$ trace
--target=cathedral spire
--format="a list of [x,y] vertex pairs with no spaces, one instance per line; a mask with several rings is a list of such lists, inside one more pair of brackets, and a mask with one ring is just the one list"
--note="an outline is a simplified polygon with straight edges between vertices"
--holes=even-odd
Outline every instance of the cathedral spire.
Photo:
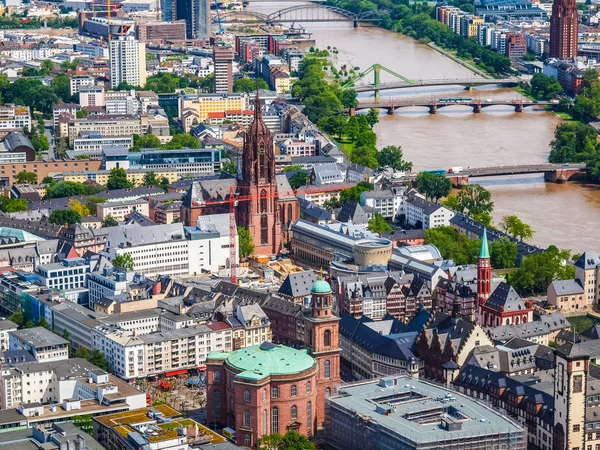
[[487,232],[487,228],[484,226],[481,242],[479,258],[482,259],[486,258],[490,259],[490,255],[488,245]]
[[256,91],[254,103],[254,120],[262,120],[262,109],[260,101],[259,90],[257,86]]

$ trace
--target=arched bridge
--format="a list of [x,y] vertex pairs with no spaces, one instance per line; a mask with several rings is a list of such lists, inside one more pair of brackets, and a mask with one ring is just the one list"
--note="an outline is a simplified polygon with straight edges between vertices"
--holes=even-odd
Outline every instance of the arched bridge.
[[357,92],[365,92],[398,89],[422,86],[447,86],[456,85],[468,87],[491,85],[514,86],[518,85],[521,80],[516,77],[509,77],[511,78],[497,79],[469,78],[452,78],[432,79],[414,80],[406,81],[402,80],[386,83],[380,83],[378,86],[374,84],[369,84],[354,86],[353,89]]
[[470,178],[483,177],[543,173],[546,182],[565,183],[573,176],[587,174],[587,165],[574,163],[570,164],[549,164],[514,165],[477,168],[467,168],[458,173],[446,173],[446,177],[450,179],[455,187],[460,187],[468,184]]
[[430,114],[435,114],[442,108],[452,106],[467,106],[472,108],[474,113],[481,113],[483,109],[493,106],[507,106],[514,107],[515,112],[523,112],[524,108],[530,106],[555,106],[555,104],[549,101],[535,101],[527,99],[519,100],[486,100],[465,98],[463,99],[456,99],[445,101],[437,99],[426,101],[398,101],[392,100],[380,102],[361,102],[357,107],[350,110],[349,112],[352,116],[357,111],[374,108],[377,109],[385,109],[389,115],[393,115],[397,109],[409,107],[428,107]]
[[[309,4],[287,7],[267,15],[248,11],[228,11],[220,14],[221,23],[226,23],[230,24],[237,23],[259,22],[269,24],[284,22],[293,22],[297,23],[308,22],[352,22],[356,28],[360,22],[375,22],[381,20],[382,16],[388,13],[386,10],[370,11],[358,14],[352,12],[341,8],[330,6]],[[219,18],[215,15],[212,19],[213,22],[218,22]]]

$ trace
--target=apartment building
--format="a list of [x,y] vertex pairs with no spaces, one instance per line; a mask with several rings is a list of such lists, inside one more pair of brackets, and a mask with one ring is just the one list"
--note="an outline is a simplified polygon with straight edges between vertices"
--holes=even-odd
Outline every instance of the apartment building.
[[53,106],[53,121],[54,127],[59,127],[59,120],[61,115],[65,114],[71,119],[75,119],[77,111],[79,111],[80,107],[78,104],[74,104],[70,103],[68,104],[60,103]]
[[140,42],[131,36],[120,36],[119,38],[109,41],[109,56],[110,76],[111,86],[113,89],[123,82],[127,83],[132,86],[144,86],[146,83],[146,49],[145,44]]
[[149,216],[149,204],[148,200],[138,199],[136,200],[131,200],[119,202],[101,203],[97,204],[96,211],[96,215],[100,220],[104,220],[106,217],[111,216],[119,222],[124,221],[126,216],[127,216],[133,212],[137,212],[145,216]]
[[223,113],[236,110],[247,111],[250,107],[249,96],[245,93],[201,94],[203,93],[191,93],[186,89],[185,94],[180,97],[179,102],[179,108],[180,114],[179,119],[185,131],[190,132],[195,119],[197,124],[208,119],[210,113]]
[[106,105],[105,98],[105,90],[103,86],[88,85],[79,87],[79,102],[80,106],[84,109],[88,107],[103,107]]
[[0,130],[5,130],[22,129],[25,127],[31,128],[31,114],[28,106],[21,106],[13,104],[5,104],[0,106]]
[[233,62],[235,54],[234,49],[229,46],[223,45],[213,45],[213,56],[215,80],[215,93],[228,93],[233,92]]
[[237,339],[234,339],[234,349],[248,347],[266,342],[272,342],[272,334],[270,321],[268,317],[261,307],[257,304],[243,305],[238,306],[233,317],[241,324],[241,327],[234,327],[234,331],[237,335]]
[[80,92],[82,87],[93,86],[95,85],[95,78],[89,75],[85,74],[86,75],[73,75],[69,77],[70,85],[70,95],[72,96]]
[[111,115],[107,114],[102,116],[87,116],[83,118],[70,121],[68,125],[68,132],[69,144],[73,145],[75,139],[80,136],[82,132],[97,132],[104,136],[131,136],[134,134],[141,134],[141,123],[140,119],[131,115]]
[[68,341],[48,330],[42,327],[36,327],[34,328],[9,331],[10,350],[24,350],[28,352],[40,362],[45,362],[60,361],[68,359]]
[[2,320],[0,323],[0,352],[7,351],[10,347],[9,336],[9,332],[18,330],[18,325],[9,320]]
[[411,226],[418,228],[426,229],[441,226],[450,226],[450,220],[454,216],[454,212],[439,204],[430,202],[419,194],[411,193],[406,197],[406,222]]
[[[137,186],[142,186],[146,173],[153,171],[159,180],[165,178],[171,183],[179,180],[180,178],[177,171],[166,169],[138,169],[126,168],[128,181],[132,182]],[[105,186],[107,184],[110,174],[110,170],[95,170],[87,172],[68,172],[63,175],[63,181],[84,182],[89,179],[97,183],[97,184]]]
[[360,205],[363,207],[367,206],[375,209],[385,218],[389,220],[399,220],[401,217],[406,215],[406,201],[405,188],[395,188],[387,190],[363,192],[360,196]]
[[89,308],[93,310],[96,303],[101,299],[112,296],[119,295],[127,290],[127,286],[133,279],[135,272],[113,267],[105,267],[100,271],[96,271],[88,273],[87,280]]

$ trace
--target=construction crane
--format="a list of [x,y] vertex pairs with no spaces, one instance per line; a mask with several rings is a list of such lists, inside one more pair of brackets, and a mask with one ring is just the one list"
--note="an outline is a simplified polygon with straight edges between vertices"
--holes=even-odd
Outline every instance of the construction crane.
[[230,241],[229,245],[230,251],[230,282],[233,284],[237,284],[236,245],[237,226],[236,223],[235,209],[240,202],[252,201],[258,199],[276,199],[279,197],[277,193],[273,195],[258,196],[252,195],[237,195],[234,186],[230,186],[230,192],[229,199],[220,200],[210,199],[203,201],[193,202],[193,206],[200,206],[204,207],[229,205],[229,209]]
[[219,32],[221,35],[224,34],[224,28],[223,28],[221,19],[220,15],[219,4],[218,0],[215,0],[215,3],[217,15],[217,20],[219,28]]

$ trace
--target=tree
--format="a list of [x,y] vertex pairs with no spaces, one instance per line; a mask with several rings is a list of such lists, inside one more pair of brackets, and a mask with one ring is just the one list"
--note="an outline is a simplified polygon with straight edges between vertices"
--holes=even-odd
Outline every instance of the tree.
[[56,181],[53,177],[49,176],[43,177],[42,184],[48,184],[52,185],[56,183]]
[[475,215],[483,213],[491,213],[493,210],[493,203],[491,200],[491,193],[479,184],[469,184],[458,193],[457,199],[460,211],[464,211],[468,215],[472,217]]
[[278,433],[268,434],[270,435],[264,435],[259,439],[258,450],[315,450],[315,447],[313,443],[309,441],[307,437],[298,433],[297,431],[289,430],[282,436]]
[[78,213],[70,209],[61,209],[52,211],[48,219],[48,222],[57,225],[71,225],[77,223],[81,223],[81,215]]
[[109,190],[121,189],[130,188],[134,187],[134,183],[127,178],[127,173],[124,168],[113,168],[110,173],[106,185]]
[[261,78],[251,79],[245,76],[243,78],[239,78],[234,80],[233,87],[233,92],[240,92],[251,93],[256,92],[257,89],[269,89],[268,84]]
[[369,125],[372,130],[374,126],[374,125],[378,123],[379,121],[379,114],[377,110],[373,108],[371,108],[366,115],[366,118]]
[[97,205],[103,203],[107,202],[106,198],[98,196],[90,196],[86,197],[86,207],[89,211],[91,215],[96,215],[97,211]]
[[552,245],[544,252],[539,252],[529,255],[523,260],[519,269],[510,276],[509,281],[521,296],[530,295],[541,294],[546,292],[548,286],[555,280],[565,280],[574,278],[574,267],[565,263],[571,259],[569,250],[560,250],[556,247]]
[[379,165],[377,158],[378,154],[377,149],[373,146],[361,146],[354,149],[350,157],[350,160],[355,163],[368,167],[372,169],[377,169]]
[[345,108],[354,108],[359,105],[358,104],[357,93],[355,90],[351,89],[344,89],[341,95],[340,100]]
[[75,352],[74,355],[75,358],[82,358],[88,360],[90,356],[88,348],[84,346],[79,346]]
[[515,267],[518,256],[518,249],[516,243],[504,236],[495,240],[490,246],[490,253],[492,268],[499,269],[510,268]]
[[25,317],[22,310],[18,310],[9,317],[9,320],[13,322],[20,328],[24,327],[25,321]]
[[15,212],[26,211],[29,209],[29,205],[26,199],[22,198],[12,198],[0,196],[0,210],[6,213],[11,213]]
[[510,215],[502,217],[502,218],[499,224],[499,228],[516,239],[518,239],[522,242],[524,240],[530,240],[535,233],[530,225],[523,222],[515,215]]
[[309,178],[307,174],[303,171],[298,171],[292,175],[288,180],[290,185],[294,190],[298,189],[298,188],[306,185],[309,184]]
[[403,160],[403,151],[401,146],[385,146],[377,156],[380,169],[381,168],[388,167],[396,171],[412,171],[412,162],[410,162]]
[[416,180],[418,190],[422,193],[429,199],[432,199],[435,203],[439,199],[448,195],[452,189],[452,184],[450,180],[443,175],[430,172],[420,172]]
[[164,190],[167,191],[170,183],[169,179],[165,177],[164,176],[160,182],[159,187]]
[[459,232],[453,228],[448,226],[442,226],[440,227],[430,228],[424,231],[424,238],[426,243],[435,245],[438,249],[444,259],[452,259],[457,265],[473,264],[477,263],[481,242],[479,239],[470,240],[466,235]]
[[155,172],[151,171],[145,173],[143,178],[142,185],[145,186],[159,186],[160,182]]
[[112,262],[113,266],[120,267],[127,270],[132,271],[134,270],[134,262],[132,257],[130,253],[123,253],[118,255],[112,260]]
[[62,181],[46,187],[46,199],[62,198],[67,197],[73,197],[83,195],[93,195],[105,189],[100,186],[94,186],[76,182],[66,181]]
[[64,102],[69,102],[72,98],[70,91],[70,81],[68,76],[62,74],[53,78],[51,85],[52,89],[56,96],[60,98]]
[[288,166],[283,168],[282,171],[284,173],[292,171],[295,171],[302,170],[301,166],[298,164],[292,164]]
[[556,78],[540,73],[542,72],[534,74],[530,82],[530,86],[531,94],[536,98],[542,100],[546,100],[554,98],[564,90]]
[[76,118],[80,119],[83,118],[87,117],[89,114],[90,113],[86,110],[88,109],[82,109],[76,112]]
[[80,217],[86,217],[91,215],[90,210],[78,200],[74,199],[71,199],[68,203],[69,208],[74,211],[80,215]]
[[35,327],[35,323],[31,320],[27,320],[24,325],[24,328],[30,329]]
[[104,354],[98,349],[94,349],[90,352],[89,357],[89,362],[95,365],[101,369],[108,372],[109,368],[108,363]]
[[200,143],[196,138],[189,134],[182,133],[176,135],[172,137],[171,141],[167,143],[164,147],[166,149],[195,148],[200,148]]
[[367,229],[372,232],[380,234],[393,231],[394,229],[390,225],[380,213],[375,213],[373,217],[369,219]]
[[248,229],[240,226],[238,226],[237,229],[238,234],[238,238],[239,256],[242,258],[246,258],[252,255],[255,247],[253,243],[252,238]]
[[111,227],[116,226],[120,223],[111,215],[107,215],[102,222],[102,227]]
[[37,174],[33,172],[21,171],[16,176],[16,183],[19,184],[37,184],[38,179],[37,178]]
[[47,86],[42,86],[33,93],[31,100],[31,106],[36,110],[43,113],[46,117],[50,117],[52,113],[54,104],[59,103],[57,95],[54,92],[51,87]]
[[355,116],[351,116],[346,123],[344,134],[352,140],[356,140],[360,131],[359,128],[358,120]]
[[340,192],[339,198],[341,205],[347,201],[353,201],[359,203],[360,201],[360,196],[362,192],[372,190],[372,188],[369,188],[363,185],[357,185],[350,188],[345,189]]
[[52,329],[51,328],[50,325],[47,320],[43,317],[38,321],[37,326],[42,327],[48,330]]
[[41,62],[40,67],[40,72],[44,75],[49,75],[54,69],[54,64],[51,60],[47,59],[46,59]]
[[162,146],[160,139],[155,135],[151,134],[141,135],[134,134],[133,137],[134,145],[131,151],[138,151],[142,148],[161,148]]

